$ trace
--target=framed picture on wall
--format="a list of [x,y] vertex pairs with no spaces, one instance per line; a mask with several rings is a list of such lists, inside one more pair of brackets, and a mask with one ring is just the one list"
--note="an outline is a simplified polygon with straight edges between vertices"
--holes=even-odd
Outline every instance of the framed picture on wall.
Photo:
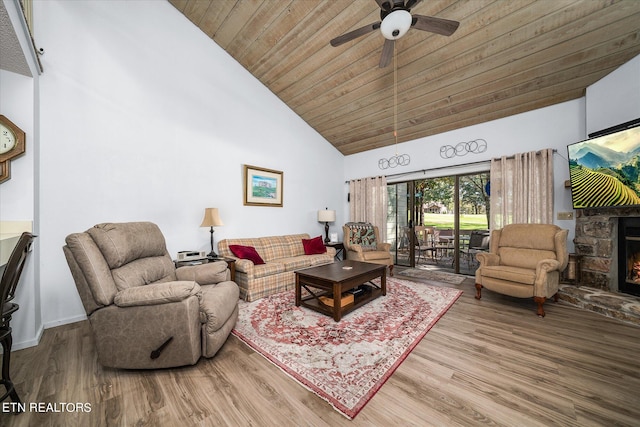
[[249,206],[262,206],[283,207],[283,172],[248,165],[244,165],[244,205]]

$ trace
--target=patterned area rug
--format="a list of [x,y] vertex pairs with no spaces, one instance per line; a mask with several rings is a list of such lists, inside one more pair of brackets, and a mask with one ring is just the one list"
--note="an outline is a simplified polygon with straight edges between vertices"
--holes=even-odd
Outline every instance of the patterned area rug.
[[344,316],[340,322],[335,322],[332,318],[301,307],[295,307],[294,291],[288,291],[249,303],[241,301],[239,319],[232,333],[301,384],[328,402],[338,411],[352,420],[392,374],[426,334],[462,294],[460,290],[391,278],[387,278],[387,296],[381,296]]
[[451,284],[461,284],[468,276],[451,273],[446,272],[422,269],[414,268],[410,268],[397,273],[400,274],[399,275],[429,280],[432,280],[438,282],[443,282]]

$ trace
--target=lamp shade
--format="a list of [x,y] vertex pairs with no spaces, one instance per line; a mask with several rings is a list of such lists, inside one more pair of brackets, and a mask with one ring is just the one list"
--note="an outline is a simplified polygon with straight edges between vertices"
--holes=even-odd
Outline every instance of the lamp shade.
[[218,208],[206,208],[203,220],[202,219],[201,227],[207,227],[220,226],[224,225],[219,216]]
[[412,20],[413,19],[410,13],[405,10],[395,10],[384,18],[380,26],[381,32],[386,39],[393,40],[400,38],[408,31],[411,26]]
[[336,214],[335,210],[320,210],[319,209],[317,219],[318,217],[318,222],[334,222],[336,219]]

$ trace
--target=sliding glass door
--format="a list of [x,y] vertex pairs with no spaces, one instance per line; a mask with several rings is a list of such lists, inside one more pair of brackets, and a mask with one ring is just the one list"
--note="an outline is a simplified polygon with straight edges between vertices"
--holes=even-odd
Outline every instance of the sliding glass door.
[[403,182],[389,185],[388,186],[387,240],[391,245],[391,251],[396,265],[414,267],[414,246],[411,236],[411,231],[413,227],[413,207],[414,205],[412,196],[414,187],[413,182]]
[[477,265],[475,258],[469,252],[469,246],[472,234],[488,231],[489,205],[488,186],[489,172],[464,175],[453,175],[392,184],[388,184],[389,202],[387,232],[396,263],[402,266],[450,270],[457,273],[473,274]]

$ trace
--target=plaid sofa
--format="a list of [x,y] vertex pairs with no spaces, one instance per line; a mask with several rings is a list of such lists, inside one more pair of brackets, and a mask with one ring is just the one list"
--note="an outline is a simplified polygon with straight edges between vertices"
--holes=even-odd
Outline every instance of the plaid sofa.
[[[303,268],[332,263],[336,252],[335,248],[327,247],[327,252],[323,254],[305,255],[302,239],[310,239],[308,234],[291,235],[250,238],[224,239],[218,242],[218,252],[220,256],[236,259],[236,268],[235,281],[240,289],[240,298],[250,302],[267,296],[295,288],[295,276],[294,271]],[[230,245],[253,246],[266,264],[256,265],[250,260],[237,258],[229,249]]]

